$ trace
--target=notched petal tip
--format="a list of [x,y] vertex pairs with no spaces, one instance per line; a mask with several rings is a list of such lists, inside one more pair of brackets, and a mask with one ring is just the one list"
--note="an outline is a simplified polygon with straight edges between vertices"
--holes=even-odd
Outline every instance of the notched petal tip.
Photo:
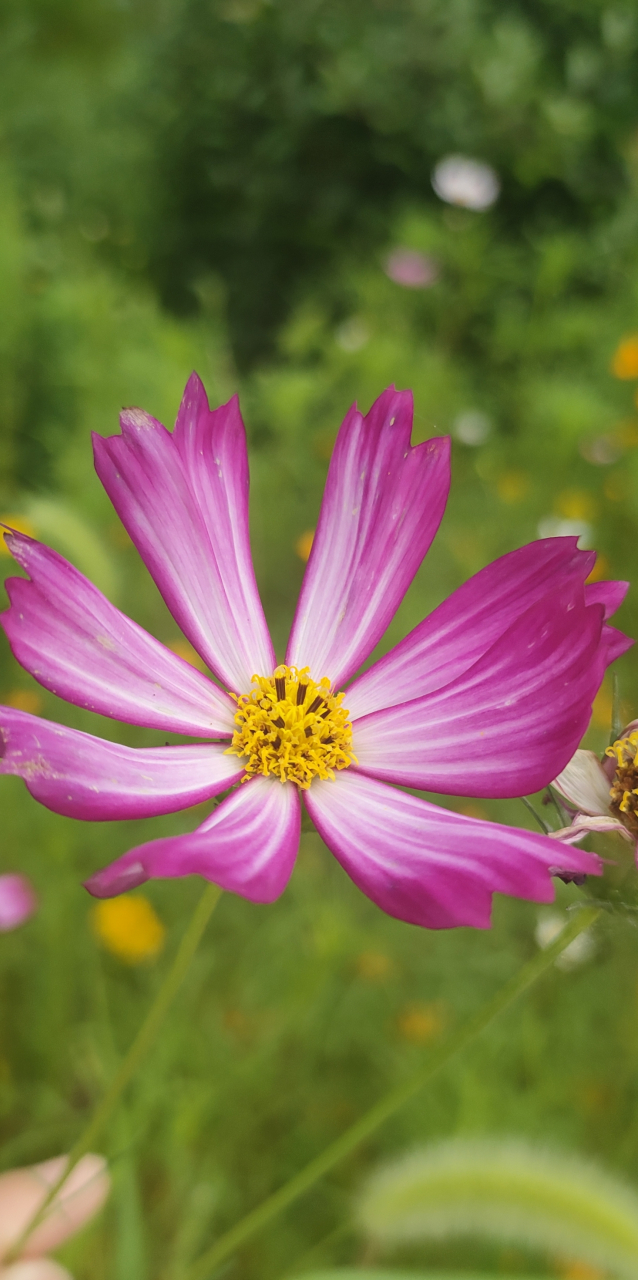
[[83,887],[95,898],[105,899],[118,896],[142,885],[150,878],[141,862],[136,861],[125,867],[114,865],[97,872],[83,883]]

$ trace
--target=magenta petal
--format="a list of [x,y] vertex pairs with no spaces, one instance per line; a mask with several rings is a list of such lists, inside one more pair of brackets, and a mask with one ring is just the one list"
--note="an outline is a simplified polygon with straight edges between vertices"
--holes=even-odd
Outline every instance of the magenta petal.
[[390,916],[429,928],[447,928],[462,925],[489,928],[492,895],[495,891],[539,902],[552,902],[555,893],[549,870],[556,862],[577,873],[600,874],[600,864],[596,856],[567,846],[557,849],[556,843],[544,836],[459,815],[349,770],[338,775],[334,782],[314,782],[305,795],[308,810],[322,837],[356,885]]
[[88,820],[115,820],[163,814],[185,808],[216,795],[239,780],[243,771],[236,758],[224,754],[223,746],[211,744],[135,749],[95,737],[8,707],[0,706],[0,774],[21,776],[33,797],[58,814]]
[[[594,553],[578,550],[576,537],[561,537],[536,541],[497,559],[471,578],[444,601],[389,653],[368,669],[347,691],[346,703],[353,719],[422,696],[446,685],[472,666],[522,614],[552,591],[559,597],[575,583],[583,583],[594,562]],[[620,604],[620,593],[604,593],[606,608],[613,600]],[[625,584],[610,583],[603,586],[615,589]]]
[[17,562],[29,573],[31,581],[15,577],[5,583],[12,606],[0,618],[15,657],[39,682],[62,698],[93,711],[136,724],[199,736],[231,735],[235,708],[230,698],[202,674],[165,647],[112,605],[82,574],[56,552],[20,533],[6,535],[6,542]]
[[410,442],[413,413],[412,394],[388,388],[364,418],[353,406],[340,429],[330,464],[318,525],[297,608],[285,661],[300,667],[309,666],[315,680],[327,675],[336,689],[358,668],[385,630],[430,545],[442,518],[449,487],[449,439],[433,439],[412,448]]
[[193,374],[187,385],[173,435],[142,410],[127,410],[121,415],[122,436],[94,439],[96,468],[100,479],[181,629],[214,672],[235,692],[248,691],[253,673],[268,674],[274,669],[275,659],[255,581],[250,552],[248,521],[248,470],[245,435],[237,399],[211,412],[201,381]]
[[601,639],[603,608],[598,604],[586,607],[581,586],[577,586],[557,597],[552,593],[529,609],[472,667],[447,686],[421,698],[371,714],[354,723],[353,748],[362,771],[384,780],[446,794],[494,797],[518,796],[539,790],[557,776],[571,758],[588,726],[592,703],[605,671],[606,655]]
[[188,835],[161,838],[133,849],[86,882],[87,889],[96,897],[112,897],[151,878],[168,878],[198,874],[229,891],[261,903],[272,902],[284,891],[294,865],[299,843],[301,809],[298,789],[292,784],[282,784],[266,778],[257,778],[241,786],[227,798],[197,830]]
[[605,650],[605,665],[609,665],[633,646],[634,640],[613,626],[605,625],[602,632],[602,640]]
[[592,583],[587,583],[585,587],[585,596],[587,604],[599,603],[603,604],[606,619],[613,615],[622,604],[627,594],[630,583],[625,581],[617,580],[615,581],[603,581]]

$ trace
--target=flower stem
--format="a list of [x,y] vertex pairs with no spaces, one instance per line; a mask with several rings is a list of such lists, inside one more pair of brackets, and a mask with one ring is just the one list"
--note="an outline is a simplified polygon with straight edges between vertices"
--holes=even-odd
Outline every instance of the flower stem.
[[302,1195],[341,1160],[350,1153],[414,1095],[445,1065],[470,1043],[548,969],[574,938],[590,927],[601,913],[598,907],[581,907],[555,940],[526,963],[480,1010],[453,1033],[441,1047],[430,1054],[426,1062],[414,1073],[388,1093],[302,1170],[238,1222],[195,1262],[187,1272],[185,1280],[207,1280],[213,1271],[251,1236]]
[[146,1017],[87,1126],[71,1150],[64,1172],[51,1188],[37,1212],[28,1223],[2,1262],[7,1264],[19,1257],[28,1239],[46,1215],[51,1204],[84,1154],[90,1151],[119,1100],[153,1043],[185,977],[209,920],[223,892],[218,886],[208,883],[195,909],[172,964],[161,985]]

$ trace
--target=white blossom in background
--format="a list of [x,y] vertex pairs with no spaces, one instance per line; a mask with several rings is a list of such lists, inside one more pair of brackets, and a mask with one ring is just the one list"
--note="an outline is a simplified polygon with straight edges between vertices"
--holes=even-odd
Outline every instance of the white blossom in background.
[[[586,962],[594,956],[596,949],[596,944],[590,930],[585,930],[572,941],[558,957],[555,962],[556,966],[565,970],[571,970]],[[556,911],[539,913],[535,933],[535,939],[540,949],[545,949],[558,935],[564,927],[567,921],[564,915]]]
[[404,247],[396,247],[389,252],[384,261],[384,272],[392,281],[406,288],[421,289],[429,287],[436,282],[439,276],[438,266],[433,259],[417,250]]
[[363,348],[368,342],[370,338],[370,332],[364,321],[359,316],[353,316],[343,322],[336,331],[335,338],[337,344],[344,352],[353,353]]
[[500,182],[496,171],[489,165],[477,160],[459,155],[449,155],[438,162],[433,171],[431,180],[434,191],[443,201],[476,211],[483,211],[491,207],[496,201],[500,193]]
[[584,520],[547,516],[540,520],[537,527],[538,536],[542,539],[546,538],[576,536],[579,540],[578,544],[581,549],[591,548],[594,532],[592,525]]
[[485,442],[492,432],[492,422],[488,415],[478,409],[468,409],[461,412],[454,420],[452,427],[452,433],[454,437],[466,446],[475,447],[479,446]]

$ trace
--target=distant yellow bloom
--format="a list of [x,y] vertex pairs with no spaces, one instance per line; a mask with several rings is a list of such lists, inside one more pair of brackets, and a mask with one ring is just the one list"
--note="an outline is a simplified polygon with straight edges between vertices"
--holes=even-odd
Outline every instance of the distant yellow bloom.
[[604,1280],[605,1272],[593,1267],[587,1263],[577,1260],[559,1260],[556,1264],[558,1273],[562,1280]]
[[555,506],[557,513],[567,519],[574,520],[591,520],[597,513],[598,505],[594,496],[586,490],[568,489],[560,492],[556,497]]
[[356,960],[356,970],[359,977],[370,982],[378,982],[389,976],[394,967],[391,957],[381,952],[367,951],[361,953]]
[[592,723],[599,728],[610,730],[612,718],[612,695],[611,690],[605,682],[599,690],[594,700],[592,708]]
[[400,1036],[404,1039],[416,1044],[427,1044],[438,1038],[443,1031],[447,1021],[444,1007],[438,1002],[411,1004],[398,1016],[397,1025]]
[[295,552],[305,563],[309,558],[312,547],[314,538],[314,530],[308,530],[300,535],[295,544]]
[[170,650],[190,664],[201,671],[205,671],[206,667],[203,660],[190,643],[186,639],[178,638],[173,641],[169,642],[167,646]]
[[588,576],[585,582],[590,583],[608,579],[611,573],[610,564],[608,559],[603,553],[598,553],[595,565]]
[[99,901],[91,910],[91,921],[94,932],[106,949],[127,964],[136,965],[157,955],[163,947],[165,936],[165,928],[148,899],[141,895],[123,895],[116,898]]
[[38,692],[34,690],[20,689],[12,689],[2,700],[6,705],[31,714],[36,715],[41,711],[43,704],[42,698]]
[[521,471],[513,470],[502,473],[497,482],[497,492],[502,501],[508,504],[513,505],[520,501],[526,494],[529,488],[530,482],[529,476]]
[[611,370],[615,377],[625,380],[638,378],[638,334],[634,333],[621,340],[613,356],[611,364]]
[[[26,518],[14,513],[4,513],[0,515],[0,525],[7,525],[14,529],[31,537],[35,537],[36,533],[35,529],[31,522]],[[0,555],[9,556],[10,553],[4,539],[4,537],[0,536]],[[0,528],[0,535],[6,532]]]

